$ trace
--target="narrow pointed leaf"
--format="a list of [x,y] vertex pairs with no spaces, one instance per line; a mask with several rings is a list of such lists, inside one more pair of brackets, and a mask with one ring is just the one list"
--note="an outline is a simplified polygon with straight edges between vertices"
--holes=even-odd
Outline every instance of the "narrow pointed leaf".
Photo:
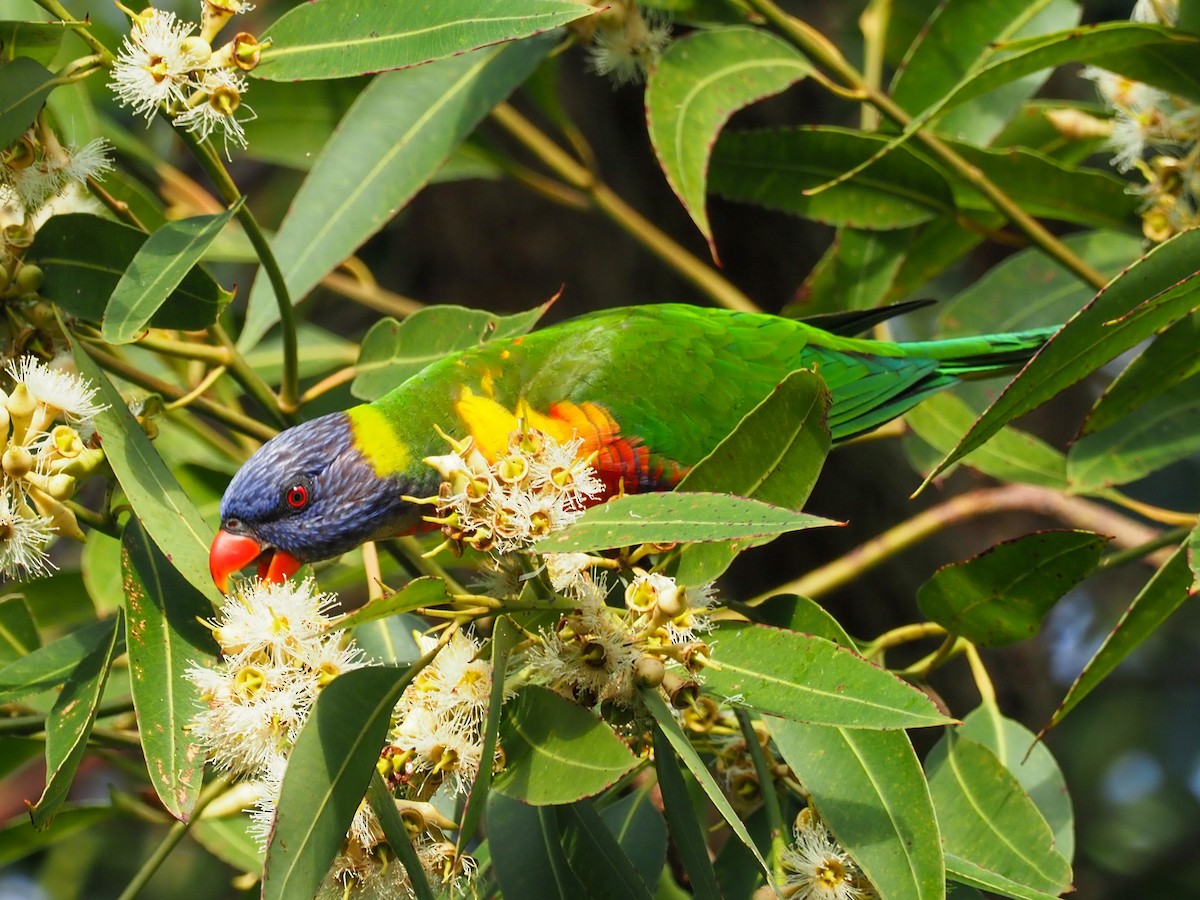
[[647,888],[653,892],[660,880],[667,859],[668,843],[667,827],[662,814],[652,799],[652,790],[648,785],[626,795],[614,803],[607,803],[597,811],[600,819],[632,864]]
[[649,493],[621,497],[591,508],[575,523],[539,541],[534,547],[540,552],[578,552],[628,546],[649,542],[721,541],[772,536],[791,531],[840,524],[831,520],[783,509],[750,499],[720,494],[696,493]]
[[0,669],[0,704],[8,703],[62,684],[80,664],[82,660],[96,652],[107,640],[113,629],[112,620],[91,622],[42,647],[36,649]]
[[670,833],[691,886],[694,897],[698,900],[720,900],[722,895],[709,853],[705,834],[694,810],[677,758],[661,728],[655,727],[653,733],[654,761],[663,802],[664,812]]
[[326,0],[300,5],[286,13],[265,30],[263,37],[274,41],[253,72],[254,77],[278,81],[339,78],[408,67],[444,57],[457,56],[480,47],[528,37],[595,13],[595,9],[573,0],[444,0],[426,5],[397,4],[391,0],[357,0],[352,5]]
[[757,100],[778,93],[809,75],[810,63],[793,47],[762,29],[735,27],[695,32],[670,44],[651,74],[646,87],[646,113],[649,136],[667,180],[714,251],[712,234],[705,206],[707,173],[710,153],[720,131],[735,112]]
[[78,832],[102,827],[106,821],[114,817],[114,809],[111,805],[80,806],[63,807],[55,819],[53,829],[37,830],[27,816],[18,816],[0,831],[0,866],[7,866],[16,861],[60,843]]
[[759,625],[732,624],[717,628],[712,637],[712,657],[716,665],[705,670],[704,691],[729,698],[751,709],[809,723],[851,728],[890,729],[944,725],[952,721],[939,712],[927,695],[886,670],[827,639]]
[[131,686],[150,780],[165,808],[177,819],[187,821],[200,792],[205,754],[191,733],[188,723],[203,706],[199,689],[183,676],[189,667],[215,664],[217,649],[211,633],[197,621],[212,615],[211,605],[173,568],[136,519],[132,517],[123,530],[121,556],[127,619],[127,641]]
[[284,900],[315,895],[343,841],[355,813],[365,795],[390,726],[391,713],[402,692],[419,670],[415,664],[406,670],[387,667],[366,667],[342,674],[323,689],[290,754],[264,868],[262,892],[263,900]]
[[1148,399],[1112,426],[1090,433],[1073,443],[1067,455],[1067,471],[1072,491],[1079,493],[1095,492],[1114,485],[1127,484],[1200,452],[1200,431],[1193,426],[1200,411],[1200,375],[1196,375]]
[[65,800],[85,751],[105,684],[118,646],[121,633],[120,614],[106,623],[110,634],[79,662],[65,683],[46,721],[46,784],[42,796],[29,810],[34,827],[39,830],[47,828]]
[[494,776],[492,789],[533,806],[543,806],[569,803],[598,794],[634,768],[639,761],[610,728],[585,709],[544,688],[527,685],[506,705],[499,732],[505,756],[505,768]]
[[[149,238],[137,229],[93,215],[72,213],[53,216],[38,232],[25,260],[43,268],[46,281],[40,293],[71,315],[98,323],[105,316],[105,305]],[[204,329],[213,323],[232,297],[199,267],[189,266],[187,272],[150,316],[147,324],[155,327],[188,330]]]
[[209,571],[208,554],[213,536],[212,530],[157,452],[116,389],[99,367],[75,339],[72,343],[74,360],[80,374],[99,388],[99,399],[108,405],[93,420],[109,463],[138,519],[169,561],[214,608],[219,607],[221,598],[214,585]]
[[930,791],[944,840],[947,870],[953,878],[978,887],[1017,897],[1056,897],[1070,888],[1072,875],[1069,862],[1056,850],[1050,827],[1021,785],[988,748],[950,732],[934,747],[926,761]]
[[1200,247],[1200,229],[1183,233],[1162,244],[1112,282],[1058,332],[1026,366],[938,466],[933,475],[982,444],[1008,422],[1034,408],[1160,330],[1200,307],[1200,278],[1194,265]]
[[584,883],[590,886],[589,893],[590,897],[612,900],[636,899],[651,900],[652,894],[620,844],[589,802],[583,801],[556,809],[564,848],[569,864]]
[[[521,638],[521,633],[507,616],[501,616],[497,620],[491,636],[491,660],[493,676],[488,711],[481,743],[481,760],[494,760],[498,740],[502,706],[504,705],[505,678],[511,653]],[[461,817],[457,843],[458,852],[463,853],[473,836],[486,807],[494,775],[492,765],[481,765],[471,788]]]
[[[424,186],[485,115],[527,77],[552,49],[552,41],[536,40],[490,48],[439,61],[423,67],[379,76],[357,98],[310,172],[273,241],[273,250],[284,272],[293,303],[297,301],[395,215]],[[279,318],[273,290],[265,274],[259,274],[253,287],[239,347],[248,351]],[[300,9],[335,5],[327,2]]]
[[1118,375],[1092,407],[1080,431],[1081,437],[1103,430],[1142,408],[1144,404],[1200,373],[1200,355],[1194,351],[1200,343],[1200,315],[1192,314],[1175,323],[1158,335],[1148,347]]
[[336,625],[337,629],[348,629],[391,616],[412,611],[424,607],[435,606],[451,600],[446,583],[442,578],[434,576],[423,576],[414,579],[392,594],[371,601],[337,621]]
[[1001,715],[995,703],[986,703],[968,714],[958,732],[961,737],[968,738],[987,747],[1018,781],[1040,811],[1053,832],[1056,849],[1069,861],[1073,858],[1075,845],[1074,816],[1070,794],[1063,774],[1050,750],[1033,733],[1018,722]]
[[640,695],[646,710],[651,714],[663,736],[686,766],[739,841],[751,852],[763,871],[770,877],[771,871],[741,818],[734,809],[711,773],[683,732],[657,689],[641,689]]
[[1041,531],[1003,542],[966,561],[941,567],[918,591],[918,602],[922,613],[951,632],[982,646],[1000,646],[1036,636],[1044,617],[1059,599],[1097,567],[1109,538],[1086,531]]
[[[916,229],[896,229],[880,232],[840,226],[822,257],[814,265],[793,298],[782,309],[781,314],[810,321],[813,315],[834,314],[843,310],[868,310],[882,305],[913,244]],[[811,323],[824,327],[819,320]]]
[[17,140],[32,124],[39,110],[55,84],[55,76],[42,65],[31,58],[22,56],[0,64],[0,149],[5,149]]
[[127,343],[137,337],[221,233],[243,202],[240,198],[234,206],[220,214],[170,221],[152,233],[141,246],[123,273],[106,306],[101,331],[103,339],[113,344]]
[[572,870],[565,856],[556,813],[552,807],[532,807],[492,790],[488,797],[487,810],[488,842],[492,858],[492,866],[501,889],[506,897],[518,897],[524,900],[559,900],[564,897],[584,897],[588,892]]
[[0,45],[6,57],[29,58],[47,66],[51,64],[61,45],[67,29],[66,23],[59,22],[2,21],[0,25]]
[[215,817],[202,817],[192,823],[190,830],[191,836],[212,855],[239,871],[259,874],[263,865],[263,853],[258,840],[251,831],[252,823],[248,813],[242,812],[234,815]]
[[938,825],[924,774],[907,735],[901,731],[874,731],[810,725],[771,717],[767,721],[782,757],[806,787],[823,821],[854,858],[883,900],[942,900],[945,895],[945,875]]
[[885,156],[861,174],[837,186],[808,197],[802,192],[823,184],[872,157],[889,143],[886,138],[833,127],[808,126],[799,128],[724,134],[713,152],[709,178],[711,192],[733,201],[753,203],[827,224],[875,230],[906,228],[954,212],[954,198],[948,182],[938,169],[903,147]]
[[435,900],[428,876],[414,846],[407,827],[396,806],[394,793],[376,770],[371,775],[367,798],[380,824],[388,843],[407,873],[409,882],[408,888],[416,900]]
[[1058,724],[1067,714],[1152,633],[1192,594],[1194,576],[1189,568],[1186,545],[1180,546],[1138,594],[1071,686],[1042,733]]
[[374,400],[401,384],[433,362],[451,353],[469,348],[486,341],[519,336],[531,330],[554,301],[550,301],[525,312],[504,316],[480,310],[451,305],[432,306],[418,311],[402,321],[387,317],[375,323],[364,337],[355,367],[356,374],[350,393],[362,400]]
[[[790,373],[774,390],[742,419],[732,432],[707,456],[691,468],[676,487],[677,492],[721,492],[751,498],[783,508],[801,511],[817,480],[832,442],[827,423],[829,396],[817,372],[802,370]],[[724,571],[744,546],[739,543],[708,542],[690,545],[683,550],[677,578],[687,586],[711,582]]]

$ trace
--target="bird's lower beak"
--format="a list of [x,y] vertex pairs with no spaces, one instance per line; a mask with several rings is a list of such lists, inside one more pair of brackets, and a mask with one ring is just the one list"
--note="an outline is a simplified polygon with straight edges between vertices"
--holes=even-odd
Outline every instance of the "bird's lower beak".
[[301,562],[290,554],[276,548],[266,547],[251,537],[220,530],[215,536],[210,548],[210,572],[215,584],[222,593],[228,593],[230,575],[257,561],[259,577],[264,580],[279,583],[285,581],[300,568]]

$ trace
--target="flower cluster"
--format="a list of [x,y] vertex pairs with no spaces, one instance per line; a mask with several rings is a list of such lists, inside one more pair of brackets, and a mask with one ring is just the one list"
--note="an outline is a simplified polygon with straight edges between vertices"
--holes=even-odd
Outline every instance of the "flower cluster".
[[104,407],[95,400],[96,389],[62,367],[67,363],[48,365],[29,355],[9,363],[5,371],[14,384],[7,392],[0,390],[0,432],[5,442],[0,461],[0,575],[16,579],[45,573],[50,565],[45,548],[54,534],[85,540],[73,510],[65,503],[75,492],[77,483],[93,473],[103,460],[103,452],[86,441],[87,421]]
[[[1136,169],[1146,181],[1135,190],[1145,198],[1142,214],[1144,235],[1152,241],[1163,241],[1178,232],[1200,223],[1200,107],[1187,99],[1099,68],[1087,68],[1083,74],[1094,81],[1106,104],[1115,111],[1109,143],[1116,152],[1113,162],[1122,171]],[[1135,21],[1174,25],[1179,5],[1174,0],[1138,0],[1131,18]]]
[[582,441],[575,439],[562,443],[536,429],[522,427],[510,434],[506,452],[492,463],[484,457],[470,437],[463,441],[447,438],[453,452],[423,460],[443,477],[437,498],[416,501],[436,504],[437,515],[425,519],[440,526],[450,544],[459,548],[465,544],[481,551],[503,554],[525,548],[535,540],[571,523],[581,514],[588,500],[599,495],[603,488],[588,459],[577,458]]
[[807,806],[799,815],[795,824],[793,844],[781,852],[779,863],[783,873],[782,883],[777,886],[779,896],[792,900],[869,900],[877,895],[845,849],[841,847],[812,808]]
[[643,81],[656,63],[671,39],[671,26],[658,11],[641,8],[632,0],[593,0],[593,5],[606,7],[602,11],[581,21],[577,28],[582,38],[589,42],[590,65],[597,74],[609,76],[616,86]]
[[230,143],[246,146],[243,122],[255,116],[241,101],[248,87],[244,72],[257,66],[263,47],[252,34],[241,33],[214,50],[213,39],[233,15],[249,11],[253,7],[238,0],[203,0],[199,34],[194,24],[179,20],[173,13],[149,7],[138,14],[122,7],[132,21],[130,34],[124,42],[114,66],[110,85],[121,103],[149,121],[163,110],[175,123],[205,139],[215,132],[221,134],[227,155]]
[[571,598],[579,607],[561,618],[554,628],[540,632],[539,642],[526,651],[530,681],[542,684],[585,706],[612,704],[626,709],[634,707],[638,687],[663,687],[672,705],[682,709],[696,702],[696,677],[707,660],[708,647],[696,637],[710,628],[707,611],[714,597],[709,587],[687,590],[665,575],[635,569],[625,589],[623,607],[607,606],[609,588],[605,573],[593,570],[609,566],[611,560],[579,554],[547,555],[546,562],[553,586]]

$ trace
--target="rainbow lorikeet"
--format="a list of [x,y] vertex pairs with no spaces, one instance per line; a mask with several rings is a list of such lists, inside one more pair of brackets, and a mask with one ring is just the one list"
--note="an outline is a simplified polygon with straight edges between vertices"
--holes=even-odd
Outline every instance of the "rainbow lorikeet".
[[[261,576],[282,581],[305,562],[336,556],[367,541],[419,530],[425,510],[410,498],[436,495],[442,477],[422,459],[445,451],[438,429],[461,438],[471,436],[484,454],[502,451],[519,406],[537,417],[536,427],[561,440],[582,439],[581,456],[597,453],[594,465],[608,492],[669,489],[791,371],[815,366],[832,396],[827,422],[834,442],[869,432],[963,377],[991,374],[1024,363],[1047,340],[1053,329],[923,342],[893,343],[843,336],[800,321],[775,316],[666,304],[615,309],[590,314],[520,337],[489,342],[435,362],[376,401],[302,423],[267,441],[235,475],[220,504],[221,528],[212,545],[209,561],[215,582],[224,591],[231,573],[257,561]],[[858,326],[886,316],[865,314]]]

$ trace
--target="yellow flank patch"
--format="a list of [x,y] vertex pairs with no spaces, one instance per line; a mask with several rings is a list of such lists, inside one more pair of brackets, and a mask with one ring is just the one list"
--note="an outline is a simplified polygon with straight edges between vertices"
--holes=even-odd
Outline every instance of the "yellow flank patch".
[[575,430],[571,425],[533,410],[523,400],[518,404],[517,412],[509,411],[492,399],[474,394],[465,387],[455,405],[455,410],[475,442],[477,448],[489,462],[493,462],[507,450],[509,435],[519,427],[519,417],[523,417],[528,425],[551,436],[560,442],[568,441],[574,436]]
[[346,411],[351,421],[354,444],[377,474],[384,477],[405,470],[410,466],[412,459],[408,446],[399,439],[385,415],[373,406],[362,404]]

